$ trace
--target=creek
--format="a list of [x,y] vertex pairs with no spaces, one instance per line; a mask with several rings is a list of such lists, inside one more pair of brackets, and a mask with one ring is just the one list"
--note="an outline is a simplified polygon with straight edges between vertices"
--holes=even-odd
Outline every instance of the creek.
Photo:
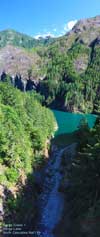
[[70,153],[70,159],[74,157],[73,156],[75,153],[76,144],[72,144],[62,149],[53,151],[53,155],[51,159],[49,161],[46,168],[45,169],[44,176],[44,180],[42,192],[40,195],[38,202],[39,213],[38,226],[38,231],[40,231],[40,234],[37,236],[46,237],[55,237],[54,230],[56,226],[59,222],[61,220],[64,208],[64,194],[61,192],[59,192],[59,189],[62,178],[62,164],[61,164],[63,152]]
[[[38,217],[38,221],[37,228],[39,232],[38,231],[38,236],[45,237],[57,237],[54,231],[56,226],[60,221],[62,217],[64,208],[64,194],[61,192],[59,192],[59,189],[63,175],[62,158],[63,152],[67,151],[66,152],[66,159],[72,159],[75,154],[76,147],[76,143],[72,143],[72,144],[67,146],[63,148],[57,148],[53,150],[52,155],[49,160],[44,170],[43,177],[44,175],[44,180],[42,186],[42,191],[39,197],[38,202],[38,211],[39,209]],[[56,119],[58,127],[58,129],[56,132],[55,136],[58,135],[66,133],[71,133],[76,130],[77,130],[81,120],[82,119],[84,118],[87,122],[90,128],[92,128],[96,120],[97,115],[85,114],[87,115],[70,113],[54,110],[53,111],[54,115]]]

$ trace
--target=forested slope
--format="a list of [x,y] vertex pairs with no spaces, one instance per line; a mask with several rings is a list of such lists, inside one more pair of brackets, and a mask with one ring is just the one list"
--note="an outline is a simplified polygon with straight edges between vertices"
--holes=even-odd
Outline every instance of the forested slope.
[[[1,82],[0,85],[0,196],[0,200],[2,208],[0,209],[1,213],[4,212],[4,216],[3,217],[6,223],[28,221],[24,219],[27,214],[27,211],[32,213],[33,220],[34,214],[36,210],[34,206],[34,199],[36,196],[36,189],[34,186],[34,172],[42,166],[45,162],[45,149],[49,149],[48,145],[48,141],[52,136],[55,130],[56,122],[51,111],[40,104],[41,96],[39,97],[35,92],[24,94],[17,89],[13,88],[11,84],[6,82],[4,83]],[[29,209],[29,203],[33,202],[32,207],[31,205]],[[26,208],[26,213],[25,215],[24,208]],[[32,220],[30,217],[30,223]],[[30,211],[31,207],[33,209]],[[4,210],[1,209],[4,208]]]
[[64,36],[49,40],[49,37],[47,40],[47,45],[45,42],[40,43],[42,39],[37,41],[30,46],[30,42],[34,39],[14,31],[7,31],[1,32],[1,40],[4,44],[0,50],[0,57],[1,59],[0,68],[1,80],[3,71],[11,76],[13,85],[18,88],[24,91],[29,90],[35,90],[45,96],[45,104],[53,108],[58,108],[67,111],[91,113],[100,113],[100,74],[99,70],[100,66],[100,15],[92,18],[87,19],[83,19],[77,22],[73,29]]
[[63,227],[60,234],[64,237],[68,230],[67,222],[70,218],[70,224],[69,228],[71,233],[69,234],[72,236],[79,236],[77,237],[86,236],[94,236],[99,237],[100,235],[100,179],[100,117],[98,117],[94,128],[90,130],[87,125],[83,120],[77,132],[77,139],[79,140],[76,154],[74,158],[69,164],[66,153],[63,155],[62,162],[64,166],[64,174],[60,191],[64,192],[65,198],[65,204],[64,215],[61,224]]

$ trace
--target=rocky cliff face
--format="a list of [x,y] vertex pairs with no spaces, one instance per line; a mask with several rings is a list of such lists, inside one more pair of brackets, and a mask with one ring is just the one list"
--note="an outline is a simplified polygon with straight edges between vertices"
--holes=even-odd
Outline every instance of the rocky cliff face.
[[73,28],[72,31],[77,32],[82,32],[88,30],[93,30],[94,27],[95,29],[100,31],[100,16],[96,16],[96,17],[89,18],[87,19],[83,19],[79,20]]
[[23,90],[22,91],[35,89],[39,79],[38,73],[37,73],[39,70],[38,65],[39,61],[41,65],[41,60],[38,54],[36,53],[27,52],[26,50],[21,48],[15,47],[11,45],[7,45],[7,46],[1,49],[0,50],[0,73],[1,81],[5,81],[5,79],[6,75],[10,75],[12,84],[19,89]]
[[[38,73],[38,78],[41,77],[41,72],[43,68],[43,64],[42,65],[40,64],[44,62],[47,65],[49,62],[50,57],[49,52],[49,47],[43,47],[42,49],[30,51],[29,50],[25,50],[25,46],[22,42],[26,43],[26,48],[30,48],[29,42],[36,40],[30,37],[12,30],[7,30],[5,31],[0,32],[0,46],[2,46],[0,49],[0,75],[4,71],[11,76],[16,76],[16,74],[20,74],[22,79],[28,79],[28,70],[32,69],[32,76],[31,80],[35,78],[36,79]],[[59,50],[61,51],[62,55],[70,49],[72,48],[73,44],[79,43],[91,48],[94,44],[99,45],[100,45],[100,15],[95,17],[78,21],[71,31],[64,36],[57,39],[56,38],[54,43],[53,40],[47,39],[48,43],[49,41],[49,46],[55,48],[59,43]],[[86,70],[89,62],[89,55],[87,55],[84,51],[73,63],[76,69],[79,73]],[[34,47],[41,45],[37,39],[35,44],[32,43],[33,48]],[[43,39],[39,39],[41,40],[43,46]],[[51,46],[50,45],[51,41],[52,42]],[[42,77],[43,79],[43,75],[42,73]]]
[[76,39],[77,41],[85,44],[89,46],[96,38],[100,36],[100,16],[97,16],[92,18],[86,19],[84,19],[77,22],[76,25],[75,25],[70,33],[75,35],[73,36],[78,38]]
[[0,50],[0,75],[4,71],[8,74],[12,76],[14,76],[19,73],[24,79],[28,77],[28,70],[32,68],[33,65],[36,65],[38,60],[39,60],[39,56],[35,53],[33,54],[28,52],[21,48],[16,47],[9,45],[7,45],[7,46],[1,49]]
[[[100,53],[100,15],[92,18],[80,20],[77,23],[70,32],[63,36],[54,40],[52,42],[47,38],[48,44],[42,44],[35,45],[33,49],[29,50],[29,44],[27,49],[23,45],[20,45],[21,40],[18,32],[14,35],[18,34],[14,39],[12,36],[12,32],[6,32],[6,46],[0,48],[0,74],[2,75],[3,72],[10,75],[12,79],[11,79],[14,86],[22,90],[22,91],[35,89],[41,93],[45,97],[46,103],[54,108],[56,103],[56,108],[64,109],[68,111],[85,111],[89,112],[98,111],[99,103],[99,96],[100,90],[99,86],[100,82],[100,75],[99,71],[100,63],[99,57]],[[24,43],[26,42],[26,38],[23,38]],[[86,106],[89,110],[84,110]],[[68,92],[68,91],[70,91],[71,97]]]
[[4,73],[6,76],[6,74],[10,76],[12,81],[13,85],[24,91],[25,90],[35,89],[35,85],[37,85],[39,78],[40,80],[44,78],[44,74],[41,69],[43,65],[41,53],[37,53],[37,48],[40,47],[40,48],[46,46],[50,43],[54,41],[54,38],[49,37],[36,39],[27,35],[17,32],[11,29],[9,29],[0,32],[0,76],[1,80],[4,80]]

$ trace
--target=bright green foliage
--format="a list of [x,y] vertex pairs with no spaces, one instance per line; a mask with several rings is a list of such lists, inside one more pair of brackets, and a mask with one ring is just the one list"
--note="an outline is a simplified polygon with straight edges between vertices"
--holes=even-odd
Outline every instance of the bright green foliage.
[[10,169],[7,169],[5,173],[7,180],[9,180],[9,182],[14,183],[12,182],[16,183],[18,179],[18,173],[17,169],[13,168],[8,168]]
[[[0,83],[0,96],[1,94],[0,101],[0,162],[5,168],[5,176],[9,182],[16,182],[18,179],[22,170],[27,174],[31,172],[33,166],[36,167],[36,162],[38,165],[38,155],[36,160],[35,154],[38,154],[44,149],[47,139],[53,134],[55,125],[55,121],[52,112],[42,106],[39,101],[39,95],[37,101],[36,94],[32,93],[23,93],[18,90],[14,88],[8,83]],[[41,163],[42,161],[42,155],[41,157]],[[40,161],[40,154],[39,159]]]

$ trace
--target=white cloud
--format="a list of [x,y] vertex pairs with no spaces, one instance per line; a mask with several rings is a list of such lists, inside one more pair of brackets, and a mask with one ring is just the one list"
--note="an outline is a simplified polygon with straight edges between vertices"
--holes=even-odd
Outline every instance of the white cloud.
[[42,36],[40,34],[36,34],[38,35],[33,36],[33,38],[38,39]]
[[54,39],[55,35],[50,32],[48,32],[44,34],[38,34],[32,37],[36,38],[34,39],[39,39],[41,37],[45,39],[47,37],[53,37]]
[[68,22],[65,26],[60,29],[54,28],[53,27],[56,27],[54,26],[52,27],[52,31],[53,32],[47,31],[45,28],[42,32],[44,33],[40,33],[40,31],[37,35],[33,36],[35,39],[39,39],[41,37],[45,39],[45,38],[49,36],[54,38],[55,37],[59,37],[63,36],[66,32],[72,30],[72,29],[77,22],[77,20],[72,20]]
[[64,31],[67,31],[72,30],[72,29],[77,22],[77,20],[71,20],[73,21],[69,21],[64,27]]

